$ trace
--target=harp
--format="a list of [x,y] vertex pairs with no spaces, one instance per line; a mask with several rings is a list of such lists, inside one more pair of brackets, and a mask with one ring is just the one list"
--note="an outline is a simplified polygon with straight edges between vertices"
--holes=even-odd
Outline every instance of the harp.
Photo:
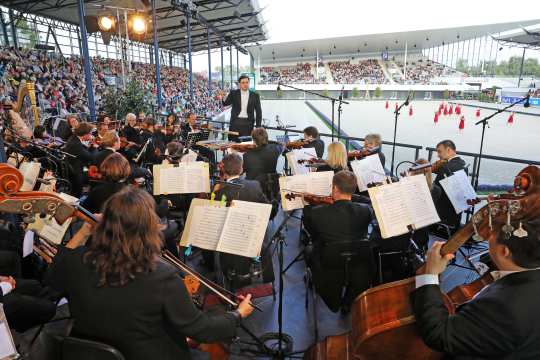
[[34,127],[40,124],[39,119],[39,114],[36,101],[35,84],[32,82],[21,82],[19,86],[17,98],[17,102],[13,109],[15,112],[19,113],[20,117],[28,128],[33,131]]

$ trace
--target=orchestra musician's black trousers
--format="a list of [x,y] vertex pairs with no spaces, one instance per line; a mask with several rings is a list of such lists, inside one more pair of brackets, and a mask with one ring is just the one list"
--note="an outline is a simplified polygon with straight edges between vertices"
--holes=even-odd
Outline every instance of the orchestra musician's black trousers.
[[56,303],[51,300],[52,294],[37,281],[28,279],[16,279],[16,288],[11,292],[3,297],[2,302],[4,306],[4,310],[9,326],[19,332],[23,332],[33,327],[50,321],[54,316],[56,312]]

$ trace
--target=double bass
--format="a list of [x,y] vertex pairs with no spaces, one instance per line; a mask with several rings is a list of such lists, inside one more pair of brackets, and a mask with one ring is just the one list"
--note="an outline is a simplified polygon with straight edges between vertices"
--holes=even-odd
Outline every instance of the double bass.
[[[310,360],[357,359],[365,360],[378,359],[442,359],[444,355],[426,346],[415,328],[415,319],[409,296],[415,289],[415,277],[385,284],[369,289],[358,296],[352,306],[352,331],[341,335],[331,336],[311,347],[305,354],[304,359]],[[513,221],[521,221],[540,217],[540,169],[535,166],[529,166],[520,171],[516,178],[514,192],[500,196],[479,210],[466,225],[456,232],[441,248],[441,256],[454,253],[473,236],[478,238],[487,239],[505,226],[509,212]],[[460,286],[443,295],[450,314],[454,313],[457,306],[469,300],[485,286],[493,281],[488,272],[479,279],[467,285]],[[423,274],[422,266],[416,274]]]

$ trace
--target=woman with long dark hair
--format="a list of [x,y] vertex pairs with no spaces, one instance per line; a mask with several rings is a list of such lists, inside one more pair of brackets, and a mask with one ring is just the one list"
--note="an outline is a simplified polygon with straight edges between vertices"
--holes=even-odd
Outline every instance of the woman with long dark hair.
[[[127,187],[106,200],[101,218],[95,227],[84,225],[57,255],[49,272],[49,281],[53,287],[65,294],[69,301],[71,315],[76,321],[71,335],[104,342],[117,348],[127,360],[144,360],[149,359],[190,359],[186,336],[205,343],[230,339],[235,335],[240,319],[249,315],[252,309],[248,302],[252,296],[247,296],[240,304],[237,310],[220,315],[211,316],[198,310],[194,305],[176,269],[160,260],[161,243],[159,219],[155,212],[155,202],[148,193],[133,187]],[[85,246],[86,241],[92,235],[91,245]]]

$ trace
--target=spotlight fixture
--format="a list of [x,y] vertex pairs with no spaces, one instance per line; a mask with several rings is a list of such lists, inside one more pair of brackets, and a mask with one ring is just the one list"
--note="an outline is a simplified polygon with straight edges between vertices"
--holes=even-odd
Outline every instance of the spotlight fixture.
[[132,16],[131,17],[129,21],[128,20],[129,26],[134,34],[138,35],[142,35],[146,33],[147,29],[147,22],[145,18],[141,15],[137,14]]
[[105,15],[107,16],[99,16],[98,19],[98,26],[100,31],[107,32],[111,30],[114,26],[115,25],[115,21],[113,17],[111,16]]

